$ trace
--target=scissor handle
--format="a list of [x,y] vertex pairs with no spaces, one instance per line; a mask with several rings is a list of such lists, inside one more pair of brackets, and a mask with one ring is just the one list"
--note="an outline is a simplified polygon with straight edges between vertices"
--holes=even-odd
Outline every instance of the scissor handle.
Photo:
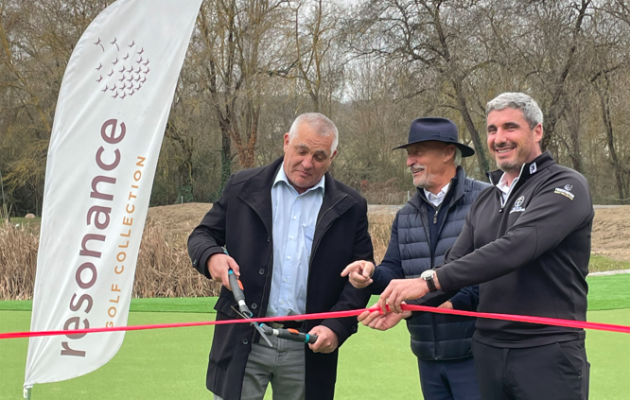
[[231,268],[228,273],[230,284],[234,297],[238,304],[240,312],[244,314],[250,318],[254,315],[253,314],[246,304],[244,295],[243,291],[243,287],[241,282]]
[[278,337],[281,338],[294,341],[305,343],[313,344],[317,341],[318,337],[315,335],[310,335],[306,333],[302,333],[295,329],[273,329],[273,334]]

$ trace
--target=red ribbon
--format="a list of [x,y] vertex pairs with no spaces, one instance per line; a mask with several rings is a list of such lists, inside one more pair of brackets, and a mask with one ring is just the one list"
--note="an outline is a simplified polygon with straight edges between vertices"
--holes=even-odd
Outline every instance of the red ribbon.
[[[256,322],[270,322],[292,320],[314,320],[357,316],[365,311],[379,311],[377,306],[370,308],[344,311],[309,314],[292,316],[253,318],[247,320],[243,319],[165,324],[143,325],[67,330],[20,332],[0,333],[0,340],[7,339],[47,336],[70,335],[89,333],[96,333],[171,328],[213,325],[221,325]],[[401,304],[402,309],[406,311],[417,311],[475,317],[558,326],[615,332],[630,333],[630,326],[608,324],[550,318],[491,313],[483,313],[439,308],[406,304]]]
[[512,321],[567,327],[607,331],[613,332],[630,333],[630,326],[608,324],[580,321],[541,317],[526,316],[494,313],[484,313],[447,309],[414,305],[401,304],[402,310],[417,311],[432,312],[444,314],[450,314],[473,317]]

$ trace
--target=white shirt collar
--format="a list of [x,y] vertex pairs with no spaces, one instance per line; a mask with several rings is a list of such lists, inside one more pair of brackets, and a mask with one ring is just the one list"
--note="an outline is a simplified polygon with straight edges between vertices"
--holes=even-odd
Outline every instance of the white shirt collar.
[[512,187],[518,182],[519,178],[519,177],[514,178],[509,186],[507,183],[507,177],[505,173],[501,176],[501,177],[499,181],[496,186],[502,193],[503,201],[506,201]]
[[[280,168],[277,174],[272,186],[275,187],[279,182],[283,182],[289,187],[293,190],[297,192],[289,180],[284,170],[284,162]],[[325,190],[325,176],[323,176],[318,183],[304,192],[305,193],[316,190],[320,188],[323,194]]]
[[428,201],[436,207],[438,207],[443,201],[447,193],[450,186],[450,182],[449,181],[440,191],[437,195],[435,195],[423,188],[425,196]]
[[[507,182],[507,177],[505,173],[503,173],[503,174],[499,180],[499,181],[496,186],[499,190],[505,194],[507,194],[509,191],[511,185],[508,185]],[[513,184],[514,180],[512,183]]]

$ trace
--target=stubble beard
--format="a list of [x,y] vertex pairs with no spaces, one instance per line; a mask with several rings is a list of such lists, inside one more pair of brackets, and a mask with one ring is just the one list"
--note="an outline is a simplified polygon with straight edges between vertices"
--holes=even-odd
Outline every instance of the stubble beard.
[[513,160],[515,161],[505,161],[502,163],[497,162],[497,164],[500,170],[506,173],[512,173],[519,172],[522,165],[522,163],[519,164],[518,160]]
[[498,160],[498,154],[497,150],[501,149],[503,147],[495,148],[494,151],[495,161],[499,169],[505,173],[512,174],[520,172],[521,167],[524,162],[521,162],[521,159],[526,159],[522,153],[522,147],[517,145],[516,149],[516,158],[509,160],[501,160],[503,161]]
[[425,169],[422,173],[422,175],[417,178],[414,178],[414,186],[420,189],[424,189],[429,190],[430,182],[430,176]]

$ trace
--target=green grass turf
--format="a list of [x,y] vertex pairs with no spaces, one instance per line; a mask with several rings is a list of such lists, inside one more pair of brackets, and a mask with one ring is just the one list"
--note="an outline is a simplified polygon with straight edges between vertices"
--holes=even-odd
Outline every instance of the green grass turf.
[[[117,355],[103,367],[90,374],[70,380],[56,383],[35,385],[32,394],[33,400],[44,399],[121,399],[209,399],[205,387],[205,368],[210,340],[213,330],[210,326],[190,328],[165,329],[126,333],[124,342]],[[25,370],[28,341],[23,338],[0,341],[0,399],[20,399]],[[129,325],[202,321],[213,319],[215,314],[159,313],[130,313]],[[30,322],[30,312],[0,311],[0,331],[28,330]]]
[[587,280],[589,286],[588,303],[588,307],[589,311],[604,310],[609,310],[626,308],[630,308],[630,274],[621,274],[617,275],[588,277]]
[[[33,390],[33,400],[45,399],[56,400],[75,398],[97,400],[160,399],[211,399],[205,388],[205,374],[212,327],[197,327],[128,332],[120,351],[108,364],[93,373],[67,381],[37,385]],[[358,334],[354,336],[341,348],[337,385],[337,398],[346,400],[421,399],[416,362],[409,349],[408,334],[403,324],[390,331],[380,332],[361,327]],[[591,365],[591,398],[599,400],[627,400],[626,380],[630,369],[630,334],[589,331],[587,335],[587,350]],[[23,339],[0,340],[0,399],[20,399],[24,373],[28,340]],[[214,315],[197,313],[131,313],[129,324],[143,324],[210,320]],[[0,332],[28,330],[30,321],[30,312],[0,311]],[[630,309],[589,312],[589,321],[630,325]]]
[[[215,297],[201,297],[197,298],[161,298],[131,299],[130,312],[173,312],[196,313],[213,313],[215,304],[218,299]],[[32,300],[24,300],[22,301],[0,301],[0,310],[23,311],[32,311]]]
[[[207,356],[213,331],[212,327],[197,327],[129,332],[118,354],[102,368],[85,376],[67,381],[50,384],[36,385],[33,391],[33,400],[79,398],[102,399],[211,399],[204,387]],[[385,333],[361,327],[359,333],[346,343],[341,350],[336,397],[340,399],[421,399],[415,356],[410,353],[408,334],[403,324]],[[630,335],[595,331],[589,331],[587,335],[588,356],[593,366],[591,373],[591,399],[627,399],[624,382],[630,370]],[[132,299],[129,325],[200,321],[213,319],[214,315],[207,312],[213,309],[215,298],[161,299]],[[589,320],[630,326],[630,275],[589,277]],[[24,339],[0,340],[0,399],[20,399],[25,366],[28,341]],[[29,330],[31,301],[4,302],[0,301],[0,333]]]

